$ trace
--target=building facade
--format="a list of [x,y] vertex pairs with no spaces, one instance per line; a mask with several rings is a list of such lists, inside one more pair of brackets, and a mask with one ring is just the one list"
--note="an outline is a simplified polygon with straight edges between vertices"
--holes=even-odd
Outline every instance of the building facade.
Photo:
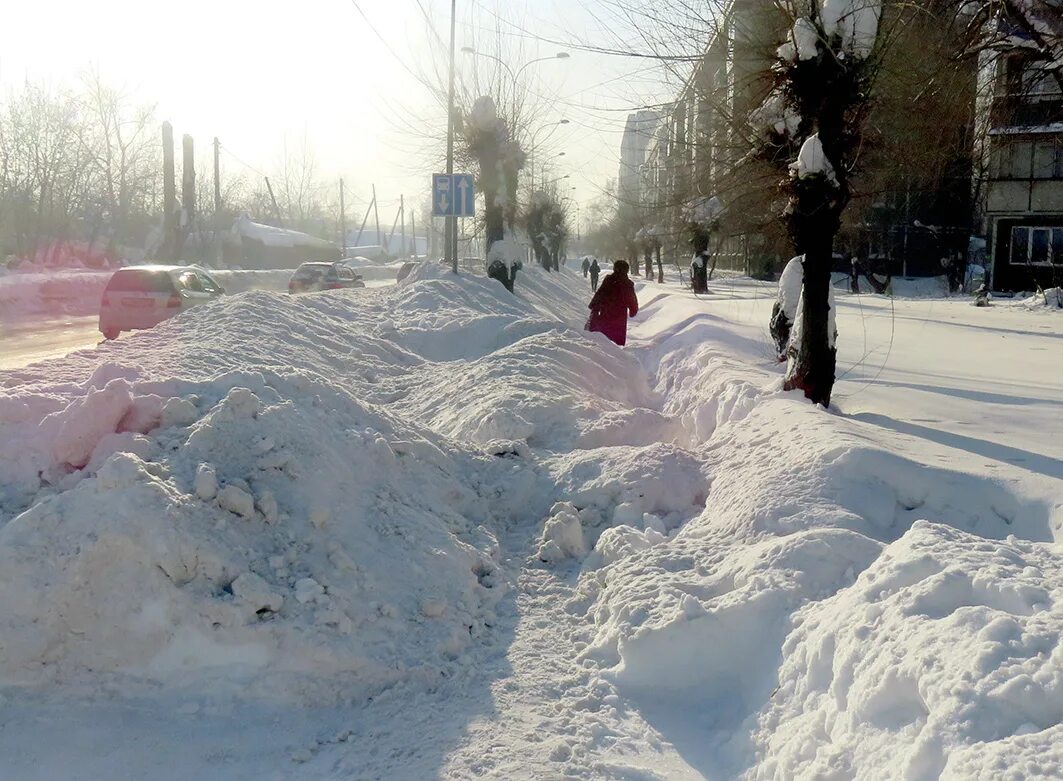
[[[861,166],[836,246],[840,269],[850,254],[874,269],[894,274],[940,275],[966,253],[975,217],[972,163],[978,69],[975,63],[957,63],[950,50],[948,18],[937,24],[924,14],[917,23],[895,25],[875,96],[862,147]],[[792,250],[780,216],[784,202],[780,186],[784,173],[757,153],[761,140],[749,119],[771,91],[775,50],[790,25],[773,0],[745,0],[732,3],[716,22],[713,36],[675,100],[661,111],[662,117],[646,147],[640,189],[642,208],[651,223],[673,225],[673,251],[680,256],[686,251],[679,234],[684,203],[714,195],[722,201],[727,212],[712,248],[722,264],[752,272],[779,268]]]
[[989,272],[993,289],[1004,291],[1030,290],[1038,285],[1047,288],[1063,282],[1063,94],[1054,77],[1025,49],[1021,47],[983,63],[984,97],[980,108],[983,119],[984,145],[981,168],[983,196],[984,227],[989,251]]
[[637,203],[642,201],[641,183],[641,171],[645,161],[647,149],[661,119],[661,112],[651,109],[644,109],[628,115],[621,143],[619,172],[617,185],[618,195],[622,202]]

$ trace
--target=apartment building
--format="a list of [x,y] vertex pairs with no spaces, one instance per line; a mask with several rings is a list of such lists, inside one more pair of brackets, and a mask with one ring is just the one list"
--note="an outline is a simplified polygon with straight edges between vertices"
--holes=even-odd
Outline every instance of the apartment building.
[[982,78],[985,88],[980,107],[983,134],[982,179],[984,222],[989,254],[992,289],[1017,291],[1059,285],[1063,278],[1063,95],[1057,82],[1024,47],[1018,48],[984,62]]

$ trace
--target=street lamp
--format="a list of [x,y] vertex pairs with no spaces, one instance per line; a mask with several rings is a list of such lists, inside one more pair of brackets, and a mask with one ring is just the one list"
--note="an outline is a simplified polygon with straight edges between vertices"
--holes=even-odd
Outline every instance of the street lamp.
[[[547,165],[547,162],[544,162],[540,168],[541,175],[539,180],[543,182],[543,187],[545,187],[545,173]],[[564,151],[560,151],[551,157],[557,158],[564,157],[567,153]],[[534,168],[532,168],[532,175],[534,180]]]
[[466,54],[490,59],[502,66],[509,75],[512,82],[513,96],[512,115],[511,119],[515,136],[516,124],[516,106],[517,84],[518,78],[523,71],[534,64],[551,60],[564,60],[570,58],[570,54],[564,51],[558,52],[554,55],[533,59],[524,64],[515,71],[502,59],[494,55],[478,51],[471,46],[462,46],[461,51]]

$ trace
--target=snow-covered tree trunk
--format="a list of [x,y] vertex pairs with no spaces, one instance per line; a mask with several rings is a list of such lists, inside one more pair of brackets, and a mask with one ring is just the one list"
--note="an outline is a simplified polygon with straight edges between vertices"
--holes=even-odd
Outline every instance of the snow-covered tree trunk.
[[804,258],[801,299],[786,355],[788,360],[784,388],[802,390],[813,403],[829,405],[835,377],[836,353],[830,298],[830,277],[833,260],[833,246],[850,194],[848,175],[859,146],[861,129],[869,103],[871,75],[870,56],[876,44],[881,9],[880,0],[802,0],[794,2],[795,20],[786,41],[777,49],[776,89],[750,119],[767,131],[767,154],[773,161],[800,145],[797,160],[790,165],[789,198],[786,217],[793,245]]

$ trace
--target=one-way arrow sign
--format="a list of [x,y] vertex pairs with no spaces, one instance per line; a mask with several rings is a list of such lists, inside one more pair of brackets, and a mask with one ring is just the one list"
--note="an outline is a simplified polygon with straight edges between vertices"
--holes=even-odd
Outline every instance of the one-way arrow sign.
[[434,174],[432,187],[433,197],[433,215],[447,217],[472,217],[475,213],[475,194],[472,174]]

